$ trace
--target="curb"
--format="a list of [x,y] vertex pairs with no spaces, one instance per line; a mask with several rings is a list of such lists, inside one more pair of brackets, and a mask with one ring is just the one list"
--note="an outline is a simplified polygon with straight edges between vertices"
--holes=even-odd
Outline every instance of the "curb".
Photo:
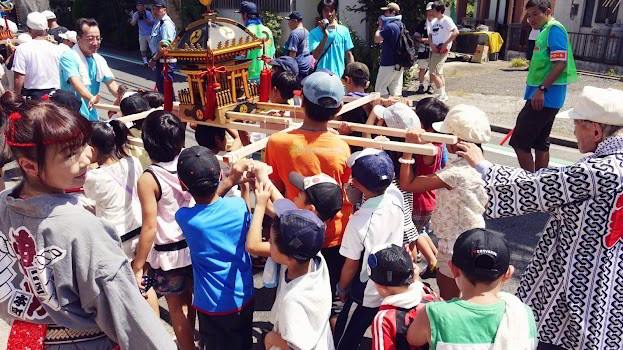
[[[567,138],[562,137],[550,136],[550,143],[556,145],[571,148],[578,149],[577,141]],[[503,134],[505,135],[507,134],[512,130],[509,128],[495,125],[491,125],[491,130],[494,132]]]

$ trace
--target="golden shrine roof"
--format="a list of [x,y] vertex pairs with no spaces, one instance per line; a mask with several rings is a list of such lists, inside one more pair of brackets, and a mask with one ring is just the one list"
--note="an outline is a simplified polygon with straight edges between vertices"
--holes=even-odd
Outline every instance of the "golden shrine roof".
[[171,57],[184,58],[206,58],[206,53],[217,58],[222,55],[229,56],[237,54],[244,54],[249,50],[262,47],[262,41],[245,27],[241,24],[233,20],[225,18],[218,17],[214,14],[206,14],[203,19],[194,22],[188,25],[182,33],[178,36],[169,49],[167,55]]

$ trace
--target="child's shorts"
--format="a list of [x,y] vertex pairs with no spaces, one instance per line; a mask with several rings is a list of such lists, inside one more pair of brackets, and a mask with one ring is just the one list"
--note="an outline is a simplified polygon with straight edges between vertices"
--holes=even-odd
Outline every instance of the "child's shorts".
[[157,294],[161,295],[180,294],[187,290],[192,288],[193,274],[192,265],[167,271],[160,269],[151,269],[150,272],[152,278],[153,276],[155,283],[153,287]]
[[418,237],[424,235],[429,235],[430,231],[430,224],[432,213],[415,214],[415,212],[412,216],[412,218],[418,233]]
[[452,260],[453,248],[456,240],[439,239],[438,244],[438,248],[437,261],[438,271],[445,276],[449,278],[453,278],[448,263]]

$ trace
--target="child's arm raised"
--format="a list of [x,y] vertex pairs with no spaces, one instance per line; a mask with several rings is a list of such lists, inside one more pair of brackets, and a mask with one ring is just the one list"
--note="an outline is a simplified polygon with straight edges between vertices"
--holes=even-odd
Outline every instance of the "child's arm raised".
[[248,159],[241,159],[232,166],[230,170],[229,176],[221,181],[217,190],[217,196],[223,196],[228,193],[231,189],[241,181],[245,171],[246,172],[253,162],[252,160]]
[[431,337],[431,330],[425,304],[421,304],[417,306],[415,318],[409,327],[407,333],[407,340],[409,344],[416,347],[425,345],[430,343]]
[[141,287],[143,272],[144,274],[144,266],[148,255],[153,246],[156,234],[157,224],[157,199],[160,195],[159,186],[152,174],[146,172],[141,175],[138,181],[138,195],[141,206],[142,216],[142,225],[138,243],[136,248],[135,257],[132,262],[132,269],[139,287]]
[[247,234],[246,247],[248,252],[253,255],[257,256],[270,257],[270,242],[262,242],[262,226],[268,200],[270,198],[272,187],[273,187],[271,183],[263,183],[257,182],[256,185],[255,192],[256,202],[254,214]]
[[[399,184],[402,191],[418,193],[443,188],[451,189],[450,187],[435,174],[430,174],[415,176],[413,169],[413,164],[409,164],[401,163],[400,171]],[[421,139],[421,134],[425,131],[421,129],[413,129],[407,131],[405,141],[409,143],[422,144],[428,143]],[[434,163],[437,157],[433,156],[423,156],[425,165],[430,165]],[[413,159],[413,155],[409,153],[403,153],[402,160],[409,161]]]

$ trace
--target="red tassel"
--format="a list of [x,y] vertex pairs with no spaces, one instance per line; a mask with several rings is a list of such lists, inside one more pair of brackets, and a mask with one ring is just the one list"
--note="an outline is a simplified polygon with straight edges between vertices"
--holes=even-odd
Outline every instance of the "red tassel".
[[[172,112],[173,108],[173,83],[168,74],[169,70],[168,64],[169,63],[165,63],[163,68],[164,84],[164,110],[168,112]],[[165,61],[166,62],[166,58]]]
[[267,69],[265,65],[260,75],[260,83],[259,102],[269,102],[270,94],[272,87],[272,69]]

